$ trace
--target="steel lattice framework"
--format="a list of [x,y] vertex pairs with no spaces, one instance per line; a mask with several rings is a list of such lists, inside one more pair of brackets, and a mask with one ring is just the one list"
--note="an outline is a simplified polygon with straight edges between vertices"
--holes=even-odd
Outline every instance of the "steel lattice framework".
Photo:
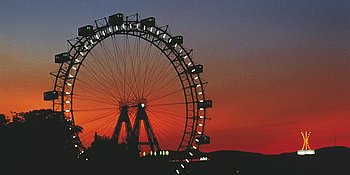
[[[129,16],[122,16],[122,14],[115,14],[123,19],[120,21],[114,21],[111,17],[96,20],[94,25],[85,26],[86,29],[92,28],[84,34],[68,41],[70,48],[67,53],[67,59],[57,61],[60,65],[58,71],[50,74],[55,77],[55,82],[53,91],[45,92],[46,100],[52,100],[53,109],[57,114],[65,115],[68,121],[75,123],[74,116],[75,110],[73,105],[74,95],[74,88],[77,82],[79,71],[84,65],[84,62],[87,56],[99,43],[109,37],[121,35],[126,36],[130,36],[139,38],[151,44],[164,54],[171,64],[178,77],[182,87],[186,107],[185,126],[183,130],[182,138],[178,146],[177,151],[183,151],[188,152],[188,157],[179,161],[179,167],[174,171],[178,174],[186,171],[185,164],[190,162],[191,158],[200,145],[209,140],[209,136],[204,135],[205,124],[207,119],[206,109],[211,107],[211,100],[206,99],[204,91],[204,87],[207,82],[202,81],[201,74],[203,70],[201,65],[195,63],[192,58],[191,49],[186,49],[183,45],[181,36],[172,36],[169,31],[168,25],[160,27],[156,25],[153,17],[140,20],[138,14]],[[71,137],[75,138],[76,148],[80,151],[80,155],[84,151],[84,147],[81,142],[77,133]]]

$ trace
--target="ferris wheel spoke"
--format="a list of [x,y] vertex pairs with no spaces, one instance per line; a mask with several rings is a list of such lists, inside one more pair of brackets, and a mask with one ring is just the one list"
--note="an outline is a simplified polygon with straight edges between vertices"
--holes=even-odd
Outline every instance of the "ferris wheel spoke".
[[186,114],[178,111],[179,110],[169,110],[165,108],[159,107],[155,108],[148,108],[147,110],[151,112],[155,113],[159,115],[163,115],[166,117],[163,119],[167,120],[172,119],[177,120],[181,120],[186,118]]
[[101,66],[101,65],[99,61],[100,59],[104,59],[99,55],[99,53],[91,51],[90,55],[91,55],[92,58],[90,60],[92,61],[88,62],[86,62],[82,65],[85,67],[87,73],[89,73],[89,76],[93,76],[97,80],[104,80],[106,76],[104,71],[106,70]]
[[155,72],[158,70],[160,70],[156,68],[160,65],[159,62],[160,61],[155,61],[160,59],[158,59],[161,55],[161,53],[153,52],[151,58],[150,57],[151,65],[150,64],[149,68],[145,73],[145,80],[144,78],[145,85],[144,89],[151,89],[150,86],[150,84],[152,84],[155,82],[152,82],[152,77],[155,76]]
[[[99,131],[103,133],[104,135],[106,133],[105,130],[110,128],[110,125],[107,124],[112,123],[116,124],[114,123],[116,123],[116,118],[114,117],[109,118],[106,122],[105,121],[102,125],[102,127],[97,128],[97,131]],[[111,133],[113,132],[108,132]]]
[[[102,119],[107,117],[111,117],[113,113],[114,114],[117,113],[113,110],[114,111],[109,111],[105,113],[99,115],[93,116],[95,117],[91,119],[83,122],[82,121],[81,125],[86,125],[91,123]],[[115,117],[114,115],[113,117]]]
[[[144,89],[140,88],[143,86],[141,85],[142,81],[141,81],[144,77],[145,76],[139,73],[142,71],[142,67],[140,65],[143,61],[145,58],[145,57],[144,53],[140,54],[139,51],[139,47],[140,38],[135,38],[134,41],[134,51],[132,57],[131,67],[132,71],[133,79],[136,91],[136,97],[139,99],[143,98],[143,93]],[[139,56],[137,60],[136,55],[140,55]]]
[[[138,41],[136,51],[137,52],[136,55],[139,55],[138,63],[136,67],[136,73],[137,77],[139,77],[138,83],[141,84],[138,87],[143,90],[144,89],[144,85],[142,80],[144,80],[145,79],[143,67],[146,66],[145,60],[146,60],[148,55],[145,52],[145,47],[143,49],[143,52],[140,53],[140,46],[140,38],[136,38],[134,39]],[[151,45],[149,45],[148,48],[149,51],[151,46]],[[142,90],[142,94],[143,96],[143,92]],[[144,45],[146,46],[148,45]]]
[[[107,94],[110,96],[108,97],[113,97],[113,99],[116,99],[116,97],[111,89],[109,89],[107,88],[105,83],[101,81],[104,78],[98,78],[95,76],[99,74],[95,73],[97,74],[92,74],[96,71],[89,69],[87,71],[89,75],[86,74],[82,72],[82,74],[83,78],[87,79],[90,83],[83,81],[80,78],[76,80],[80,81],[85,82],[80,84],[86,88],[93,89],[93,90],[102,94]],[[94,82],[96,83],[93,83]],[[96,88],[93,88],[94,87]]]
[[96,102],[105,103],[103,104],[112,105],[117,103],[112,99],[105,97],[106,96],[97,95],[87,90],[85,92],[90,95],[81,94],[83,95],[77,94],[75,94],[74,97],[75,99],[87,101]]
[[[143,93],[143,97],[145,93],[146,91],[147,93],[146,89],[149,77],[149,72],[152,61],[148,60],[154,58],[154,55],[150,55],[150,52],[152,45],[151,43],[144,45],[144,51],[145,55],[144,60],[145,58],[145,63],[143,73],[142,87],[140,87],[144,90]],[[152,62],[155,64],[155,61]],[[148,58],[150,59],[147,59]],[[146,61],[147,60],[149,61]]]
[[[125,72],[123,71],[121,66],[125,65],[125,61],[126,60],[120,59],[124,57],[123,56],[121,53],[121,49],[120,49],[119,45],[115,36],[112,36],[112,45],[114,49],[113,50],[114,55],[115,55],[112,60],[113,60],[113,64],[117,73],[116,71],[115,75],[124,75],[122,76],[116,76],[114,77],[118,80],[119,86],[120,87],[122,88],[120,89],[125,89]],[[123,93],[119,92],[119,96],[121,96],[121,94]]]
[[[179,120],[179,119],[170,115],[164,114],[166,113],[153,112],[153,117],[151,122],[154,123],[163,123],[163,124],[168,126],[165,127],[172,128],[177,128],[181,129],[180,128],[185,125],[184,124],[185,118],[182,119],[184,120]],[[151,111],[150,113],[152,113]]]
[[[173,121],[169,122],[168,120],[162,120],[161,121],[162,117],[152,117],[152,123],[155,127],[156,130],[162,129],[165,130],[165,134],[166,132],[169,136],[169,133],[173,133],[182,134],[181,131],[183,129],[182,126],[184,125],[183,121]],[[158,114],[153,113],[152,112],[150,116],[163,116]],[[168,131],[171,130],[171,132]],[[180,126],[182,127],[179,127]]]
[[109,110],[116,109],[116,107],[111,108],[113,107],[111,107],[107,108],[107,107],[103,108],[95,108],[81,109],[74,109],[75,112],[87,112],[94,111]]
[[[122,80],[120,79],[118,79],[118,83],[115,75],[116,75],[111,67],[111,65],[115,65],[116,64],[112,64],[106,63],[108,62],[103,63],[99,60],[106,60],[102,58],[104,57],[99,56],[99,58],[97,60],[98,64],[101,70],[102,69],[106,71],[109,70],[109,72],[104,74],[102,78],[103,79],[107,81],[105,85],[111,84],[111,86],[106,86],[109,87],[113,87],[113,89],[120,89],[121,85],[119,84],[122,84]],[[112,56],[107,56],[109,54],[105,53],[106,57],[109,59],[114,59],[110,57]],[[100,45],[102,46],[106,45],[102,41]],[[117,64],[117,70],[119,70],[119,66]],[[103,64],[106,64],[104,67]],[[106,68],[107,66],[108,68],[108,69]],[[105,52],[107,52],[106,50]]]
[[168,142],[164,142],[160,143],[164,146],[165,145],[168,147],[174,147],[175,144],[176,146],[179,140],[174,140],[174,138],[179,138],[182,133],[182,127],[180,130],[180,127],[173,127],[175,126],[179,126],[179,124],[183,124],[183,122],[170,122],[167,120],[159,120],[163,118],[158,116],[162,116],[158,114],[160,113],[155,113],[150,111],[150,118],[152,118],[152,123],[154,127],[157,134],[157,138],[164,141],[165,140]]
[[157,100],[173,95],[179,94],[184,91],[182,90],[184,89],[175,89],[176,85],[176,83],[169,83],[169,84],[161,86],[161,87],[155,89],[155,92],[151,93],[150,93],[147,95],[150,100]]
[[155,104],[149,104],[146,106],[151,107],[166,106],[181,105],[183,105],[187,103],[185,102],[176,102],[174,103],[169,103]]
[[[91,85],[95,86],[101,86],[101,84],[104,84],[100,81],[104,78],[97,73],[95,71],[96,68],[95,68],[88,66],[88,62],[87,64],[81,65],[84,67],[85,71],[81,71],[80,74],[81,78],[76,79],[79,81],[83,81],[80,79],[84,78],[88,80],[89,82],[93,82],[95,81],[99,83],[97,83],[89,84],[84,81],[83,82],[91,86]],[[98,87],[100,88],[102,87]]]
[[114,117],[109,117],[111,118],[106,118],[108,119],[104,122],[101,122],[100,125],[99,125],[92,130],[91,130],[86,133],[82,134],[82,142],[86,142],[88,139],[92,139],[91,135],[92,136],[95,135],[96,132],[97,134],[100,129],[105,127],[109,125],[105,125],[114,121]]
[[169,97],[177,95],[182,94],[182,91],[181,90],[176,90],[168,92],[165,95],[165,92],[164,92],[161,94],[158,93],[154,95],[152,94],[153,95],[148,97],[150,98],[148,98],[150,102],[153,101],[161,100],[171,98]]
[[[105,89],[101,87],[97,84],[93,83],[88,83],[84,81],[79,79],[78,81],[78,79],[76,80],[80,83],[79,84],[78,86],[89,92],[91,94],[96,95],[94,94],[96,93],[102,95],[106,94],[110,94],[110,92]],[[111,95],[108,97],[112,97]],[[88,79],[89,81],[91,80],[89,79]],[[94,91],[95,93],[93,93]]]
[[[104,63],[108,69],[108,75],[110,79],[111,82],[113,82],[114,88],[117,89],[119,88],[117,81],[116,74],[114,71],[114,69],[110,66],[113,66],[112,62],[113,64],[115,61],[115,56],[112,55],[111,51],[110,51],[108,46],[105,45],[109,45],[103,42],[100,42],[103,47],[102,48],[104,52],[105,57],[108,58],[109,62],[105,61],[104,62]],[[118,79],[119,84],[120,83],[120,79]],[[106,59],[102,59],[100,60],[104,60]]]
[[143,91],[143,89],[139,88],[140,86],[140,80],[142,76],[138,76],[138,72],[140,68],[138,66],[140,63],[139,59],[135,59],[137,53],[135,53],[139,46],[139,40],[134,40],[134,46],[133,44],[134,49],[133,49],[134,51],[131,55],[129,48],[128,50],[127,48],[130,59],[129,65],[130,67],[130,75],[128,79],[128,80],[132,80],[131,81],[132,94],[133,98],[138,99],[142,98],[141,91]]
[[112,35],[112,45],[114,49],[113,50],[115,55],[118,55],[114,58],[116,58],[116,62],[117,60],[119,64],[121,61],[119,58],[121,58],[121,50],[117,41],[118,41],[117,37],[114,35]]
[[101,103],[105,105],[108,105],[115,106],[119,104],[115,103],[114,103],[111,101],[106,100],[106,99],[97,98],[82,96],[84,97],[79,97],[79,94],[78,97],[77,96],[76,98],[77,94],[75,94],[75,99],[78,100],[93,102]]
[[[99,72],[103,73],[102,74],[102,80],[104,80],[104,82],[103,84],[108,86],[104,86],[106,87],[113,87],[113,89],[118,89],[117,83],[116,82],[114,78],[113,80],[113,73],[111,73],[111,69],[109,65],[111,64],[103,63],[102,59],[103,60],[107,60],[100,57],[102,56],[100,56],[96,59],[95,60],[96,62],[99,67],[99,70],[104,70]],[[107,58],[109,57],[105,55],[106,59]],[[103,45],[102,42],[101,43],[100,41],[101,45]],[[91,52],[92,56],[94,56],[93,53],[92,54]]]
[[168,64],[163,66],[158,69],[156,69],[160,66],[157,66],[155,70],[152,72],[151,73],[152,76],[149,77],[151,77],[150,82],[154,83],[152,84],[150,84],[152,89],[153,86],[154,88],[154,85],[159,83],[162,80],[167,78],[167,75],[170,75],[170,72],[174,71],[170,69],[169,70],[170,64]]
[[176,75],[170,77],[170,76],[167,75],[171,75],[172,70],[170,69],[169,68],[166,72],[162,72],[162,74],[164,74],[163,76],[159,75],[159,78],[154,81],[158,82],[158,87],[166,86],[167,85],[171,82],[179,83],[177,82],[179,81],[175,81],[178,79],[178,76]]
[[[130,53],[129,54],[131,58],[130,61],[131,59],[130,63],[131,69],[132,74],[131,74],[133,78],[133,81],[131,81],[135,84],[136,90],[137,91],[138,91],[137,86],[138,80],[137,82],[137,77],[135,71],[136,67],[135,69],[135,52],[136,42],[135,40],[133,46],[132,44],[133,50],[132,48],[133,52],[132,54]],[[129,53],[130,51],[128,48]],[[129,48],[131,47],[127,47]]]
[[174,139],[175,137],[176,139],[176,135],[170,133],[176,132],[180,132],[179,131],[173,130],[170,128],[164,127],[166,126],[158,125],[157,124],[153,127],[156,128],[155,132],[159,142],[161,146],[169,149],[170,148],[174,148],[174,145],[178,145],[177,144]]
[[[126,60],[133,60],[128,52],[125,52],[126,49],[124,49],[124,52],[122,56],[117,57],[120,63],[121,62],[123,63],[124,68],[123,72],[119,67],[119,63],[117,67],[117,69],[119,72],[118,76],[122,75],[122,76],[123,82],[120,84],[123,84],[123,89],[119,92],[124,92],[121,94],[125,94],[127,93],[126,88],[128,88],[131,93],[129,91],[127,98],[130,96],[133,98],[135,98],[137,97],[137,93],[135,90],[135,86],[133,83],[133,81],[130,81],[133,77],[128,74],[126,67],[131,66],[127,64]],[[113,38],[113,44],[112,44],[116,53],[118,53],[119,56],[121,52],[119,47],[115,38]],[[124,37],[124,47],[128,46],[128,44],[127,37]],[[119,59],[119,58],[123,58],[123,59]],[[119,95],[122,96],[124,95]],[[123,60],[121,61],[119,60]],[[124,96],[123,98],[125,98]]]
[[[170,72],[170,64],[165,65],[159,64],[156,66],[152,68],[155,69],[151,71],[148,76],[151,77],[147,80],[152,83],[150,83],[148,84],[148,88],[152,89],[158,84],[162,82],[159,80],[166,79]],[[166,70],[167,68],[167,72]]]
[[[99,68],[94,65],[92,65],[88,62],[87,62],[83,64],[82,63],[83,70],[85,70],[80,72],[81,76],[82,76],[87,79],[99,82],[101,84],[103,83],[100,81],[104,79],[103,75],[99,75],[101,74],[97,71],[98,69]],[[96,82],[95,85],[98,85]],[[80,77],[78,80],[81,79]]]
[[[122,76],[124,81],[123,82],[123,94],[127,93],[126,92],[126,90],[127,80],[126,82],[127,76],[127,71],[126,64],[127,66],[126,61],[125,54],[125,50],[126,49],[123,49],[122,48],[121,53],[122,57],[119,57],[123,65],[123,67]],[[125,47],[125,42],[124,42],[121,44],[120,45]],[[130,85],[128,83],[128,85],[130,89]]]
[[94,97],[98,102],[98,100],[102,100],[106,102],[112,103],[116,101],[115,100],[112,96],[107,95],[103,92],[96,88],[94,88],[88,87],[83,84],[80,84],[79,86],[80,90],[83,90],[86,94],[90,94],[88,95],[83,95],[85,93],[81,93],[83,94],[81,95],[78,94],[78,97],[81,99],[85,97],[88,99],[92,100]]
[[152,122],[164,123],[163,124],[164,126],[168,128],[173,128],[174,130],[178,129],[179,130],[183,129],[183,128],[185,125],[185,119],[181,120],[179,120],[175,118],[170,117],[165,114],[156,114],[156,119],[153,119]]
[[141,55],[141,59],[138,60],[140,60],[137,66],[137,74],[136,72],[138,79],[138,87],[140,90],[140,96],[143,98],[145,98],[144,93],[145,95],[146,88],[145,90],[146,77],[147,79],[146,69],[149,65],[146,60],[147,60],[149,55],[148,55],[151,45],[148,45],[147,49],[148,48],[146,53],[138,54]]
[[158,113],[156,112],[166,114],[167,117],[176,118],[183,119],[187,118],[184,116],[187,114],[182,113],[177,110],[171,110],[168,108],[163,108],[158,106],[156,109],[152,109],[148,108],[149,111],[154,111],[152,112]]
[[[162,89],[158,88],[164,84],[164,82],[169,82],[173,81],[173,78],[168,78],[170,77],[166,76],[170,74],[169,68],[167,71],[164,71],[164,69],[160,70],[159,72],[155,73],[154,77],[155,76],[159,78],[154,78],[149,82],[151,82],[148,86],[149,90],[147,95],[153,92],[154,91],[158,93],[160,89],[161,91]],[[165,84],[168,85],[170,84]],[[166,67],[165,65],[164,67]],[[167,67],[169,67],[168,65]]]
[[178,94],[184,91],[182,90],[184,89],[179,89],[168,92],[164,91],[169,89],[169,87],[171,87],[175,85],[175,83],[170,83],[166,85],[161,88],[163,89],[159,90],[157,88],[156,93],[150,94],[148,95],[150,100],[150,101],[157,100],[167,97],[171,96],[172,95]]
[[82,132],[85,134],[80,134],[79,137],[81,138],[81,142],[84,144],[86,142],[91,140],[94,134],[94,131],[90,131],[87,133]]
[[[142,90],[141,94],[144,98],[145,91],[147,91],[146,86],[146,82],[147,84],[150,82],[146,80],[152,75],[147,74],[147,73],[150,63],[145,62],[145,59],[146,61],[148,56],[149,58],[150,49],[151,51],[152,46],[150,43],[149,45],[145,45],[144,50],[147,50],[147,52],[142,54],[139,55],[141,55],[141,59],[138,60],[140,60],[137,67],[137,75],[139,78],[138,84],[138,88]],[[152,58],[153,60],[156,55],[156,57],[160,56],[155,53]],[[156,65],[157,61],[153,61],[153,64]],[[145,67],[143,70],[142,67]],[[156,66],[151,66],[154,67]]]

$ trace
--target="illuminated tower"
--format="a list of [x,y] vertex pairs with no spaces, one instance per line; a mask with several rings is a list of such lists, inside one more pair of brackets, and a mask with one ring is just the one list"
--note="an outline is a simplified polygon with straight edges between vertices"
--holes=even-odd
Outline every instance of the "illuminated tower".
[[304,131],[306,132],[301,132],[301,133],[303,140],[303,144],[302,149],[297,151],[297,154],[300,155],[311,155],[315,154],[315,151],[310,148],[309,143],[309,138],[311,134],[311,132],[310,132]]

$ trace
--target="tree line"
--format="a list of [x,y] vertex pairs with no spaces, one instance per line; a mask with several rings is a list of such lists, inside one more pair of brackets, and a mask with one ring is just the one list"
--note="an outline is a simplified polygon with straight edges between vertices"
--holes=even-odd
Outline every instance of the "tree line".
[[78,157],[79,151],[76,147],[72,137],[73,132],[84,132],[82,127],[76,126],[62,115],[57,115],[52,110],[42,109],[40,110],[35,110],[23,113],[13,113],[11,122],[4,114],[0,114],[0,148],[1,152],[0,161],[0,174],[5,174],[7,175],[14,174],[18,175],[23,174],[82,174],[100,174],[104,175],[129,174],[167,174],[170,169],[168,160],[140,159],[137,145],[124,143],[119,145],[116,141],[107,137],[95,135],[95,140],[90,147],[85,150],[83,154]]

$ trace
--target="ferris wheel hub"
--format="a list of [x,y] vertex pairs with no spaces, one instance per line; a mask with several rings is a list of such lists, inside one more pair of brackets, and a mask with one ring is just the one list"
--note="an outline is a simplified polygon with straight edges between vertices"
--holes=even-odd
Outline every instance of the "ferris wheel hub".
[[143,108],[146,106],[144,105],[146,104],[142,103],[139,105]]

